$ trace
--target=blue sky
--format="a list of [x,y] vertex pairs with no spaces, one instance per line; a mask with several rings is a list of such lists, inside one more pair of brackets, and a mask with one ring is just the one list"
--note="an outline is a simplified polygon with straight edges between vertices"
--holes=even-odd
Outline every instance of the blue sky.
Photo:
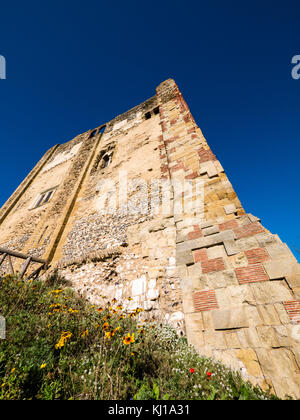
[[155,94],[155,87],[170,76],[175,79],[212,149],[223,165],[246,211],[260,217],[265,227],[277,234],[294,250],[300,247],[299,209],[300,151],[299,102],[300,80],[291,78],[292,56],[300,54],[300,2],[290,0],[282,1],[198,1],[113,1],[12,1],[1,4],[0,25],[0,55],[5,56],[7,65],[7,80],[0,80],[0,101],[1,175],[0,205],[2,205],[45,152],[54,144],[66,142],[78,134],[108,121]]

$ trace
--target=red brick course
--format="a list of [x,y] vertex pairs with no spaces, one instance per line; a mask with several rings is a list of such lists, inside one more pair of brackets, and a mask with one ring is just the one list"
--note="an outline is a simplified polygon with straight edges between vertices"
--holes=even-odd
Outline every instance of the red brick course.
[[203,235],[203,234],[201,230],[198,230],[190,232],[188,234],[188,239],[191,240],[196,239],[204,236]]
[[234,229],[238,228],[238,224],[236,220],[232,220],[225,222],[219,225],[219,230],[222,231],[227,230]]
[[300,300],[295,300],[293,301],[289,301],[283,302],[283,303],[291,321],[294,323],[296,323],[300,324]]
[[236,229],[234,229],[234,234],[235,232],[236,236],[238,239],[255,235],[256,234],[265,232],[264,228],[263,228],[259,222],[255,222],[244,226],[242,226]]
[[270,257],[266,250],[262,248],[256,248],[254,249],[253,249],[245,251],[245,254],[248,260],[249,264],[255,264],[267,261]]
[[203,274],[212,272],[225,270],[225,266],[223,258],[214,258],[216,259],[212,259],[205,261],[202,262],[202,272],[205,273]]
[[216,157],[210,149],[206,149],[202,148],[198,150],[199,158],[199,162],[202,163],[213,160],[217,160]]
[[240,284],[251,283],[256,282],[267,281],[270,279],[269,278],[265,272],[262,265],[260,264],[253,264],[246,267],[238,268],[235,269],[236,275],[238,280]]
[[208,261],[207,250],[205,249],[198,249],[200,250],[193,251],[193,254],[195,263],[198,262],[203,262]]
[[219,309],[216,298],[215,294],[216,293],[212,290],[208,291],[203,291],[195,292],[193,295],[194,308],[195,312],[207,311],[217,309]]

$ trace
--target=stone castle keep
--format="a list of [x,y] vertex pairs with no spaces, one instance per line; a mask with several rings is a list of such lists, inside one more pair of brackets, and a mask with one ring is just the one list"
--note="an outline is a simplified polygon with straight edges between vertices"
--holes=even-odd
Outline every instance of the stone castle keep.
[[[283,397],[287,394],[300,398],[300,266],[286,245],[262,226],[259,219],[251,214],[246,214],[227,177],[221,164],[208,145],[174,81],[169,79],[159,85],[154,96],[134,108],[99,127],[79,135],[67,143],[51,147],[0,210],[0,247],[49,260],[49,272],[57,268],[62,275],[71,282],[76,290],[96,304],[115,298],[132,310],[138,306],[145,309],[143,316],[174,326],[202,354],[212,357],[241,372],[242,376],[266,388],[269,384],[278,396]],[[202,192],[194,188],[185,193],[184,199],[191,203],[204,199],[200,211],[168,212],[133,211],[104,213],[99,210],[101,195],[100,181],[109,179],[119,186],[123,179],[120,174],[126,173],[128,186],[133,179],[142,179],[148,184],[154,179],[163,180],[170,185],[172,208],[183,201],[183,194],[176,194],[172,189],[173,181],[202,181]],[[130,190],[127,198],[134,198],[136,192]],[[2,270],[9,268],[3,264]]]

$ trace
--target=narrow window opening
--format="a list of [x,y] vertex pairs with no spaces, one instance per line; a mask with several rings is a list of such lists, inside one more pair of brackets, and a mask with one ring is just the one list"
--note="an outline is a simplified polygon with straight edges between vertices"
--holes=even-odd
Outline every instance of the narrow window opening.
[[153,108],[155,109],[153,111],[155,115],[159,114],[159,107],[155,107],[157,108]]
[[108,167],[111,161],[111,156],[107,155],[106,154],[103,158],[103,168],[104,168]]
[[53,191],[48,192],[45,197],[43,201],[43,203],[47,203],[49,201],[52,196],[54,191],[52,190]]
[[96,137],[95,136],[97,132],[97,130],[93,130],[90,135],[90,138]]
[[53,195],[56,189],[56,188],[49,190],[43,193],[41,193],[36,203],[33,208],[36,208],[45,204],[49,202]]
[[151,114],[152,113],[148,112],[146,113],[145,114],[145,118],[146,120],[151,118]]
[[98,129],[98,134],[103,134],[106,128],[106,125],[104,125]]
[[45,194],[42,194],[39,199],[35,207],[39,207],[42,203],[45,197]]

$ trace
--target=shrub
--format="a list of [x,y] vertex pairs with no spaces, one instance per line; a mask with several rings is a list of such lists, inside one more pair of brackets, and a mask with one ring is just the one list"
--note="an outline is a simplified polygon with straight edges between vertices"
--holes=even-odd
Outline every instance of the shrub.
[[55,275],[46,282],[21,280],[10,275],[0,280],[0,306],[2,315],[6,318],[7,328],[6,340],[0,341],[0,399],[106,399],[110,400],[141,399],[201,400],[214,399],[275,399],[273,395],[243,381],[239,374],[231,371],[220,363],[208,358],[200,357],[192,347],[188,345],[185,338],[179,337],[173,329],[167,326],[160,327],[153,323],[139,321],[141,309],[128,313],[116,301],[107,303],[105,307],[99,308],[78,297],[59,276]]

